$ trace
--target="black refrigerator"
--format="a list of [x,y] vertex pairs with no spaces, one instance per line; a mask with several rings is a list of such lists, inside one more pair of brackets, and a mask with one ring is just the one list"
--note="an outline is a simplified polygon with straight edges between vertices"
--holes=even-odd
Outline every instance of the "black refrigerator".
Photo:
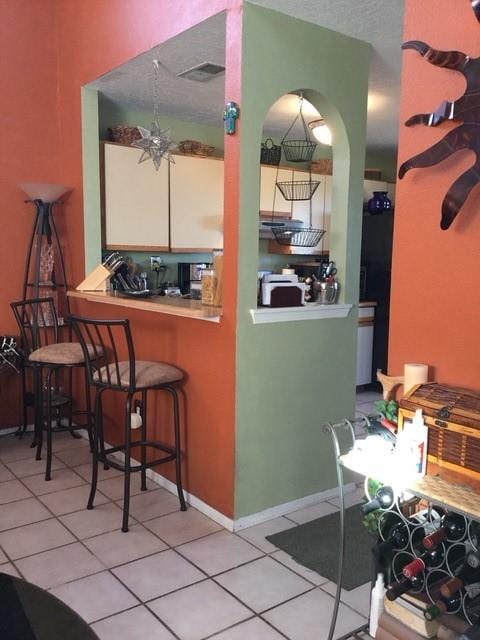
[[372,368],[372,379],[376,381],[376,370],[381,369],[386,373],[388,369],[388,346],[390,295],[393,234],[393,223],[394,211],[387,211],[380,214],[363,213],[361,262],[365,267],[366,277],[364,299],[377,302],[374,330]]

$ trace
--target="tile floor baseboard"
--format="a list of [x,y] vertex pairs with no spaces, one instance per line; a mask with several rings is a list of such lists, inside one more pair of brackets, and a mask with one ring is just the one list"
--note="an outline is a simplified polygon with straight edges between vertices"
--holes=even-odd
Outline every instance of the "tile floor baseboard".
[[[230,532],[236,532],[300,510],[318,503],[339,497],[339,487],[334,487],[329,489],[305,496],[301,498],[286,502],[237,519],[230,518],[217,510],[193,494],[183,490],[186,502],[211,519],[219,524]],[[147,477],[161,487],[177,496],[177,485],[161,474],[151,469],[147,469]],[[346,495],[356,491],[357,487],[355,483],[351,482],[344,485],[344,491]],[[116,452],[115,457],[123,462],[124,455]],[[139,462],[132,458],[130,463],[135,464]],[[108,448],[112,445],[105,443]]]

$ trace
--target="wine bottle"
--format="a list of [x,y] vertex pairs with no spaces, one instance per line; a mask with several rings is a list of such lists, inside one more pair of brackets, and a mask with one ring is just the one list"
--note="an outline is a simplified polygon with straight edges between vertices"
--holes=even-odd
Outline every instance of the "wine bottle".
[[474,584],[480,582],[480,558],[478,552],[471,552],[466,557],[465,562],[456,574],[441,587],[441,594],[445,597],[449,598],[462,589],[468,586],[472,587],[477,586],[477,589],[470,589],[470,595],[476,592],[480,593],[480,585]]
[[462,596],[460,591],[449,598],[442,597],[436,600],[433,605],[424,610],[424,616],[426,620],[431,621],[443,614],[453,614],[458,612],[462,604]]
[[424,586],[424,573],[417,574],[410,579],[404,577],[390,586],[386,591],[385,596],[389,601],[393,601],[402,595],[411,591],[415,591],[417,592],[422,590]]
[[472,520],[469,523],[468,534],[469,540],[475,549],[480,549],[480,523],[476,521]]
[[464,600],[464,612],[467,619],[470,624],[480,624],[480,594],[472,598],[467,595]]
[[430,549],[427,549],[412,561],[403,567],[402,572],[404,576],[410,579],[422,572],[427,568],[436,568],[441,566],[445,557],[445,552],[443,544]]
[[377,491],[373,499],[364,504],[360,508],[361,512],[365,515],[369,513],[378,509],[388,509],[393,505],[394,501],[394,492],[391,486],[381,486]]
[[394,524],[388,533],[386,539],[378,543],[374,548],[374,552],[377,557],[383,557],[396,550],[403,550],[408,546],[409,540],[409,531],[406,523],[400,521]]
[[447,540],[452,541],[459,541],[463,539],[466,533],[467,526],[467,522],[464,516],[453,512],[448,512],[443,517],[441,523],[441,527],[436,531],[426,536],[423,541],[423,546],[427,549],[431,549],[442,542]]

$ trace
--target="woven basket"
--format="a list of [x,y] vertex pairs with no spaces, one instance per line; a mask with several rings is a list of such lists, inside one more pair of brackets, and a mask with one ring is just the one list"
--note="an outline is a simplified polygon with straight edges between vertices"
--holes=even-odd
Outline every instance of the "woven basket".
[[125,144],[130,144],[135,141],[141,138],[141,135],[137,127],[123,125],[119,125],[109,128],[108,128],[110,139],[114,142]]
[[274,165],[278,166],[280,162],[281,156],[282,147],[280,145],[276,145],[271,138],[267,138],[265,142],[261,143],[261,157],[260,162],[263,164]]
[[180,153],[196,155],[203,156],[211,156],[215,149],[215,146],[211,146],[198,141],[190,140],[186,140],[178,142],[178,150]]

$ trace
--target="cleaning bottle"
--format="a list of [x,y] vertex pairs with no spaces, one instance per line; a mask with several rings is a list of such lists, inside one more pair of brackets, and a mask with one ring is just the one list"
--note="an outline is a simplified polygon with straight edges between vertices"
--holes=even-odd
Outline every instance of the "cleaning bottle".
[[414,417],[411,426],[409,427],[412,440],[414,443],[414,448],[416,459],[416,471],[424,476],[426,472],[427,457],[428,437],[428,428],[425,424],[422,413],[422,409],[418,409],[416,409]]
[[384,606],[385,587],[382,573],[378,573],[376,581],[371,593],[370,613],[369,632],[371,637],[375,638],[378,626],[378,622],[381,614],[383,612]]
[[424,422],[421,409],[417,409],[414,416],[413,421],[405,421],[402,430],[398,433],[396,445],[396,452],[400,457],[406,473],[418,473],[425,476],[426,471],[428,436],[428,428]]

